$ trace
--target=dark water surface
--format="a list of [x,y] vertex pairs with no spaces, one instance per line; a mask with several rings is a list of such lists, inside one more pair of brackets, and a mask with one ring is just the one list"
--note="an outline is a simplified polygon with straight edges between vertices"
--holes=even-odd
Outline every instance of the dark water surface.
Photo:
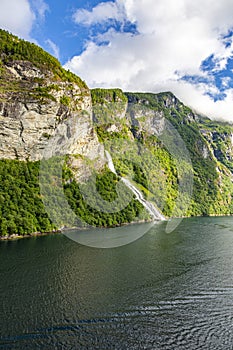
[[185,219],[172,234],[166,234],[164,230],[166,223],[157,225],[150,229],[146,235],[132,244],[112,249],[96,249],[80,245],[62,235],[56,235],[5,242],[0,242],[0,349],[121,349],[209,349],[233,349],[233,218],[203,218]]

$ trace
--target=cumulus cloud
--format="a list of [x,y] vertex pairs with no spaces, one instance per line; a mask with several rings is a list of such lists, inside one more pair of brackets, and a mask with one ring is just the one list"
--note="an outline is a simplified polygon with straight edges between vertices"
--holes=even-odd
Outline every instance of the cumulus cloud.
[[90,25],[100,23],[111,20],[123,20],[125,16],[124,9],[124,7],[119,1],[115,2],[110,1],[112,2],[104,2],[99,4],[90,11],[83,9],[78,9],[74,14],[73,18],[76,23],[80,23],[86,25]]
[[[91,87],[101,86],[106,87],[120,87],[128,91],[150,91],[155,92],[170,90],[175,93],[184,102],[199,111],[213,117],[223,117],[233,120],[233,103],[231,102],[233,91],[225,85],[225,99],[215,102],[210,96],[213,92],[218,93],[218,88],[214,85],[210,72],[203,71],[201,68],[203,61],[212,56],[214,65],[213,71],[225,69],[228,61],[232,57],[233,47],[231,42],[226,48],[225,37],[233,26],[233,0],[223,0],[219,3],[214,0],[179,0],[175,1],[171,0],[118,0],[99,4],[90,11],[78,9],[73,17],[76,23],[92,26],[100,23],[105,24],[110,20],[122,22],[130,22],[136,24],[137,34],[122,32],[107,28],[105,33],[97,34],[95,38],[90,39],[81,55],[73,57],[65,66],[85,79]],[[195,83],[188,81],[184,81],[183,77],[192,75],[205,78],[205,83]]]
[[0,0],[0,27],[9,31],[17,35],[26,39],[30,39],[30,33],[33,23],[35,16],[33,12],[30,7],[29,0]]

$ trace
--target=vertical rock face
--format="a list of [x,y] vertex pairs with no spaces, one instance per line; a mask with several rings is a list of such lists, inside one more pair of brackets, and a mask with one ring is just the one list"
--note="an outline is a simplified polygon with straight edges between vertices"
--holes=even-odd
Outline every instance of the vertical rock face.
[[[22,61],[14,61],[5,65],[4,70],[4,74],[1,78],[1,85],[6,88],[0,90],[0,158],[36,161],[41,159],[45,154],[46,156],[64,153],[75,154],[79,154],[87,157],[93,160],[97,158],[104,160],[104,155],[103,150],[93,129],[92,120],[92,108],[90,90],[73,82],[56,80],[50,71],[43,72],[31,63]],[[97,164],[102,165],[103,161],[98,161]]]
[[[191,169],[194,179],[193,196],[189,210],[186,215],[224,214],[233,212],[232,198],[233,194],[232,176],[233,172],[233,127],[229,125],[213,122],[207,118],[200,118],[191,109],[184,105],[170,92],[156,94],[148,93],[124,93],[119,89],[104,90],[100,89],[89,90],[85,83],[78,77],[63,69],[57,60],[34,44],[27,43],[5,32],[0,30],[0,159],[16,159],[24,161],[36,161],[56,155],[70,155],[66,158],[69,167],[73,172],[75,179],[79,182],[85,181],[91,174],[93,169],[100,171],[106,163],[104,147],[111,152],[118,175],[131,177],[151,200],[157,201],[164,209],[164,214],[168,216],[173,215],[180,184],[178,163],[183,166],[182,176]],[[187,200],[186,192],[184,198],[175,215],[184,215],[182,210]],[[187,148],[188,159],[183,156]],[[189,159],[192,163],[192,170]]]
[[205,124],[202,120],[200,130],[202,135],[206,140],[212,155],[217,161],[225,165],[231,172],[233,174],[233,136],[233,129],[232,125],[227,124],[223,124],[215,122],[205,121]]

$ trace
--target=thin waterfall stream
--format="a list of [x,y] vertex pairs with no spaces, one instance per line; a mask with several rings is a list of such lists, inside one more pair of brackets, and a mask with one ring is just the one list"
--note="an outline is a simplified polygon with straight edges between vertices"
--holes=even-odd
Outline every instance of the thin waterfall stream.
[[[145,208],[150,214],[153,218],[154,220],[159,221],[166,220],[165,218],[159,211],[152,203],[148,201],[144,198],[142,193],[130,182],[130,180],[123,177],[121,177],[121,179],[124,183],[134,194],[136,198]],[[108,162],[108,166],[111,171],[118,176],[118,175],[115,169],[112,158],[108,151],[105,151],[106,157]]]

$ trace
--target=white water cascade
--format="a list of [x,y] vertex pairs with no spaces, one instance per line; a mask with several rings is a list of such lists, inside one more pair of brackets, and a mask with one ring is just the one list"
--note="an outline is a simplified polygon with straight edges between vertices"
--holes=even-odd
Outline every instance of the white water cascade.
[[[145,208],[150,214],[153,218],[154,220],[159,221],[165,220],[165,218],[153,204],[144,199],[143,194],[127,179],[123,177],[121,177],[121,179],[128,188],[135,194],[136,198]],[[108,151],[105,151],[106,157],[108,162],[108,166],[111,171],[115,174],[117,175],[112,159],[112,158]]]

